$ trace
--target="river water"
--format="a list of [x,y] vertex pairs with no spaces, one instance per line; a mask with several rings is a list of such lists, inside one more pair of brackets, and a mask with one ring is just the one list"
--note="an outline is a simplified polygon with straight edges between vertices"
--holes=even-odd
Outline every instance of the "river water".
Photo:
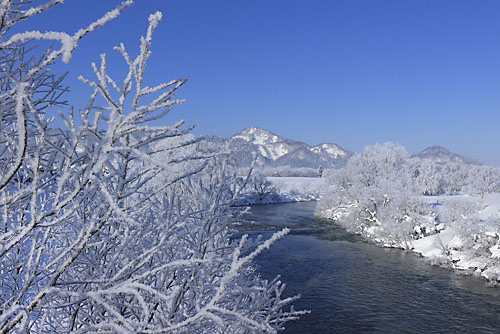
[[430,265],[423,259],[412,253],[378,247],[364,242],[327,220],[315,218],[313,214],[315,202],[253,206],[245,217],[246,221],[237,227],[239,234],[248,233],[252,238],[260,234],[267,238],[275,231],[289,226],[291,233],[278,241],[256,259],[262,278],[271,279],[280,273],[282,281],[286,282],[286,296],[301,294],[302,298],[294,303],[295,309],[308,309],[312,313],[302,316],[300,320],[287,323],[285,333],[303,333],[307,334],[336,333],[500,333],[500,288],[488,288],[481,279],[459,275],[447,270]]

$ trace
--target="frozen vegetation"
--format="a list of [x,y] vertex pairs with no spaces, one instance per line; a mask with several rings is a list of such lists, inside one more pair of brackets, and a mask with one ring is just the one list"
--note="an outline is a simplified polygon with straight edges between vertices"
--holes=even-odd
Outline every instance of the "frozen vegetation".
[[326,189],[326,184],[325,179],[316,177],[267,177],[258,172],[254,172],[249,178],[245,185],[242,189],[239,198],[235,201],[236,205],[245,205],[266,204],[311,201],[318,200],[322,195]]
[[[29,2],[1,1],[0,52],[0,170],[0,333],[275,333],[307,311],[295,311],[290,304],[299,297],[283,297],[284,285],[278,278],[271,281],[260,278],[252,262],[255,257],[289,232],[287,228],[277,232],[267,240],[249,240],[247,236],[233,241],[229,228],[242,214],[238,205],[319,200],[317,214],[337,221],[348,229],[384,246],[411,249],[439,264],[485,277],[491,284],[500,283],[500,233],[497,214],[500,209],[499,170],[491,167],[469,164],[462,161],[436,161],[419,157],[409,158],[403,147],[393,144],[376,145],[354,155],[331,143],[312,147],[251,127],[227,143],[194,137],[183,121],[164,126],[173,107],[182,102],[174,96],[186,79],[177,79],[149,86],[144,80],[154,31],[163,17],[159,12],[149,15],[145,36],[141,38],[137,54],[131,54],[122,43],[113,49],[123,57],[123,64],[108,64],[104,53],[97,64],[92,62],[95,78],[79,78],[91,89],[88,104],[76,111],[62,100],[65,86],[51,66],[57,61],[69,62],[79,40],[133,5],[128,0],[76,33],[31,31],[9,35],[12,27],[63,2],[56,0],[32,7]],[[255,149],[266,168],[250,173],[251,167],[235,164],[252,156]],[[52,111],[58,110],[63,128],[52,127]],[[235,156],[230,146],[250,148]],[[325,164],[345,168],[324,170]],[[108,67],[122,76],[109,76]],[[269,177],[297,174],[303,177]]]
[[483,197],[462,195],[451,196],[447,198],[441,197],[430,199],[430,204],[436,207],[437,216],[442,218],[443,224],[439,226],[438,233],[413,241],[413,250],[437,264],[441,264],[468,274],[483,276],[492,285],[500,285],[500,193],[491,193]]
[[348,162],[345,168],[330,172],[327,177],[329,188],[318,204],[317,214],[335,221],[350,231],[361,235],[371,241],[387,247],[395,247],[414,251],[429,259],[432,263],[442,265],[464,273],[482,276],[492,285],[500,284],[500,193],[500,169],[459,161],[414,157],[410,158],[403,147],[392,143],[367,147],[364,152],[355,154]]
[[[287,229],[277,232],[268,240],[231,239],[228,228],[239,217],[239,210],[232,206],[249,179],[239,177],[225,154],[206,154],[198,148],[198,140],[189,134],[190,128],[179,122],[169,125],[159,125],[176,104],[184,102],[175,98],[175,93],[187,80],[181,79],[150,85],[144,81],[154,31],[162,19],[162,13],[150,14],[145,36],[139,41],[139,53],[131,54],[122,43],[114,49],[123,57],[123,63],[108,64],[103,53],[98,64],[92,63],[95,78],[79,78],[91,88],[88,104],[75,112],[61,100],[65,88],[60,77],[53,73],[52,64],[57,61],[68,61],[79,40],[132,5],[132,1],[127,1],[72,36],[64,32],[41,33],[36,31],[9,35],[9,30],[17,23],[63,3],[55,0],[32,8],[28,2],[1,1],[1,18],[0,161],[0,333],[274,333],[283,329],[285,323],[303,314],[289,306],[297,297],[283,297],[284,285],[278,278],[271,281],[261,279],[251,263],[255,257],[287,233]],[[64,128],[54,128],[49,117],[54,109],[61,110],[59,116],[65,124]],[[121,75],[113,79],[108,73],[108,66]],[[44,49],[46,40],[55,42]]]

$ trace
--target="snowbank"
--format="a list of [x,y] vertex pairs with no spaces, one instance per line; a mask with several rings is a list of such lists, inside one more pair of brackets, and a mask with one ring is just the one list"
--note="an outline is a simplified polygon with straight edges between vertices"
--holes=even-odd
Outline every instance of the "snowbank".
[[413,218],[392,223],[381,218],[371,225],[362,226],[358,229],[352,228],[352,208],[356,209],[356,205],[344,205],[339,207],[332,203],[327,202],[317,208],[317,214],[323,217],[334,220],[351,232],[359,234],[368,240],[385,247],[395,247],[409,250],[419,254],[434,264],[443,266],[464,274],[469,274],[483,277],[492,285],[500,285],[500,193],[491,193],[482,198],[476,196],[457,194],[446,196],[422,196],[426,210]]
[[[448,226],[438,233],[412,242],[413,251],[428,259],[433,263],[446,266],[466,274],[471,274],[483,277],[492,285],[500,285],[500,238],[498,220],[500,213],[500,193],[487,194],[482,200],[478,197],[464,196],[452,196],[455,202],[476,201],[481,204],[479,211],[469,217],[465,218],[460,222],[450,222]],[[437,199],[437,201],[446,201],[446,196]],[[441,210],[448,210],[445,204]]]

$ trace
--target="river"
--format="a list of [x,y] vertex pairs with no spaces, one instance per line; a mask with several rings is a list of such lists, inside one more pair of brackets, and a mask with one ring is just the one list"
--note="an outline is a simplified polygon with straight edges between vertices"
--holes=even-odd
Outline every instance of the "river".
[[321,334],[326,333],[500,333],[500,288],[488,288],[481,279],[460,275],[429,264],[423,259],[410,252],[378,247],[364,242],[357,236],[350,234],[330,221],[313,217],[315,202],[297,203],[253,206],[242,224],[237,227],[237,234],[248,233],[252,238],[260,234],[267,238],[275,231],[288,226],[292,231],[257,257],[256,262],[263,278],[271,279],[280,273],[282,281],[286,282],[286,296],[301,294],[302,298],[294,303],[295,309],[308,309],[312,313],[302,316],[300,320],[287,323],[285,333]]

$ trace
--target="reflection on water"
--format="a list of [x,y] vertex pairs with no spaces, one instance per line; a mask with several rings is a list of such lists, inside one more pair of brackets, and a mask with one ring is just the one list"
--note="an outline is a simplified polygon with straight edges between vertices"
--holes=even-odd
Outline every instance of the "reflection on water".
[[271,279],[280,274],[287,287],[287,295],[301,294],[302,298],[294,304],[296,309],[308,309],[313,312],[302,317],[299,321],[288,323],[285,333],[500,333],[500,288],[487,288],[482,280],[458,275],[444,269],[432,266],[413,254],[399,250],[382,248],[362,242],[359,237],[349,234],[331,222],[313,217],[315,202],[253,206],[244,222],[237,226],[238,234],[247,233],[254,237],[260,234],[267,238],[276,230],[286,227],[291,228],[291,233],[259,256],[257,262],[262,277]]

